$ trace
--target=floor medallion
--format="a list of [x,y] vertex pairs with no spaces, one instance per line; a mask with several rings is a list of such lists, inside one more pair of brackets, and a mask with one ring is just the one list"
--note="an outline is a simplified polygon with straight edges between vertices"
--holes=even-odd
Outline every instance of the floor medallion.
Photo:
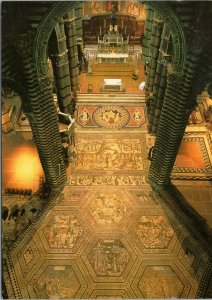
[[128,111],[124,107],[120,106],[117,106],[111,105],[109,106],[101,106],[96,109],[93,114],[93,119],[96,124],[101,127],[112,128],[121,128],[125,126],[129,123],[130,119],[130,115]]

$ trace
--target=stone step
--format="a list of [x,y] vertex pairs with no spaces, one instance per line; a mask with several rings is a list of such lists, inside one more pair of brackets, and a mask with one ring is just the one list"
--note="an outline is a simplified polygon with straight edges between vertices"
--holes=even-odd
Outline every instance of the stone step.
[[85,93],[78,93],[78,99],[89,98],[105,98],[109,97],[126,98],[145,98],[145,94],[111,94],[113,93],[107,94],[109,93],[101,94]]
[[127,102],[131,103],[140,102],[145,102],[145,95],[143,94],[114,94],[110,93],[112,94],[78,94],[78,101],[79,103],[89,102],[108,102],[106,103],[115,102]]

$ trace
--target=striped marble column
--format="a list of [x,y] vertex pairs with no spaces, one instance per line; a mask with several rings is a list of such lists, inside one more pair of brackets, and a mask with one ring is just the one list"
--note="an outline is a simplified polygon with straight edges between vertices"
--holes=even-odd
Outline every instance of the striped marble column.
[[72,90],[74,91],[78,91],[80,87],[80,80],[79,73],[78,60],[77,39],[76,21],[75,20],[76,18],[74,9],[73,9],[67,13],[64,17],[65,27],[66,38],[68,51],[69,65],[70,72],[71,78],[71,82]]
[[42,77],[42,79],[37,78],[33,62],[31,58],[31,52],[25,50],[27,43],[26,41],[20,42],[18,47],[22,56],[22,63],[25,87],[27,91],[29,100],[31,104],[31,112],[28,112],[27,115],[37,147],[40,159],[44,172],[46,180],[53,190],[60,188],[63,186],[67,179],[65,166],[62,152],[62,148],[59,131],[56,112],[53,100],[52,87],[52,82],[50,77]]
[[154,81],[153,90],[154,100],[151,106],[150,112],[148,118],[149,123],[148,124],[148,131],[151,133],[156,134],[160,116],[161,111],[164,97],[165,93],[167,78],[167,65],[169,58],[171,58],[169,51],[170,33],[166,25],[166,23],[163,27],[163,29],[160,44],[159,54],[158,56],[157,65],[155,73],[155,77]]
[[60,20],[60,21],[55,28],[56,35],[57,41],[55,41],[56,46],[54,47],[56,53],[51,53],[50,55],[52,63],[55,78],[55,82],[57,89],[58,102],[59,106],[61,112],[68,113],[73,113],[74,109],[72,101],[71,85],[70,72],[69,67],[68,52],[66,44],[66,39],[63,20]]
[[[148,116],[148,123],[147,127],[149,133],[152,133],[152,124],[154,117],[154,113],[155,109],[156,101],[155,93],[153,91],[154,83],[156,79],[156,86],[158,83],[158,77],[156,76],[157,62],[159,54],[159,50],[161,38],[161,35],[163,27],[163,23],[157,15],[155,14],[153,19],[151,36],[150,45],[150,52],[147,71],[147,75],[145,88],[146,104],[147,105],[149,106],[147,111],[148,113],[147,118]],[[148,103],[149,99],[150,97],[151,99],[151,103]]]
[[149,96],[149,94],[153,92],[153,88],[155,77],[156,69],[157,65],[157,61],[159,53],[160,44],[161,40],[161,36],[163,27],[163,23],[156,15],[153,20],[152,28],[152,32],[150,44],[150,53],[149,65],[146,83],[146,95]]
[[200,56],[200,53],[191,52],[187,57],[187,62],[183,74],[172,73],[168,77],[166,90],[158,128],[154,150],[153,149],[152,159],[149,171],[149,182],[154,185],[159,186],[167,186],[170,182],[170,175],[175,162],[176,157],[183,137],[190,113],[189,100],[192,90],[193,81]]
[[144,37],[142,43],[142,60],[145,65],[147,63],[149,59],[149,55],[150,43],[152,31],[152,26],[154,11],[152,9],[148,8],[147,11],[145,23]]
[[77,37],[82,37],[83,35],[82,20],[82,4],[78,3],[76,8],[75,9],[75,17],[76,27],[76,31]]

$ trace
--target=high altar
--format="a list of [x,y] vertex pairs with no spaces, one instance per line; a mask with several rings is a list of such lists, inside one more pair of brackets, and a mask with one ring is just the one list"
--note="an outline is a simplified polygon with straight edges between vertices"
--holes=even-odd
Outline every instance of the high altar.
[[98,50],[97,59],[99,63],[105,62],[110,63],[127,63],[128,59],[128,48],[129,36],[124,38],[124,35],[118,32],[118,26],[116,25],[110,25],[110,27],[108,33],[103,35],[101,33],[101,27],[100,30],[100,35],[98,38]]

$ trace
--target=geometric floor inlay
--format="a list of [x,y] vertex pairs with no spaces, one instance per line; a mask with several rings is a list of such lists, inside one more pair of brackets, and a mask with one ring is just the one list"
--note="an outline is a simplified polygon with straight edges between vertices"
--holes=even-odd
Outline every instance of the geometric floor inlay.
[[[87,134],[88,129],[81,127],[76,139],[77,158],[71,167],[71,175],[64,189],[49,200],[44,211],[19,238],[5,254],[4,273],[5,282],[10,298],[29,299],[98,299],[115,298],[119,299],[166,298],[197,298],[204,295],[205,284],[210,276],[208,269],[210,265],[209,251],[204,240],[199,234],[185,215],[175,211],[175,207],[169,206],[159,193],[151,188],[146,179],[146,175],[149,163],[147,159],[145,139],[145,133],[141,130],[138,134],[138,128],[130,133],[124,127],[117,133],[118,126],[129,126],[134,113],[129,112],[125,114],[126,107],[115,105],[104,105],[95,107],[96,114],[92,120],[99,124],[94,126],[103,126],[101,122],[107,124],[107,132],[103,133],[103,128],[95,128],[95,132]],[[130,113],[130,121],[126,116]],[[135,117],[139,120],[139,113]],[[85,127],[90,125],[85,122]]]
[[91,105],[79,104],[77,114],[77,123],[84,128],[99,128],[97,127],[106,128],[138,128],[145,122],[145,118],[144,107],[135,105],[130,106],[122,105]]
[[172,178],[189,178],[191,179],[196,177],[203,178],[211,178],[212,174],[212,162],[210,158],[212,153],[212,144],[211,135],[206,133],[204,134],[192,134],[188,133],[184,135],[173,169],[172,174]]

